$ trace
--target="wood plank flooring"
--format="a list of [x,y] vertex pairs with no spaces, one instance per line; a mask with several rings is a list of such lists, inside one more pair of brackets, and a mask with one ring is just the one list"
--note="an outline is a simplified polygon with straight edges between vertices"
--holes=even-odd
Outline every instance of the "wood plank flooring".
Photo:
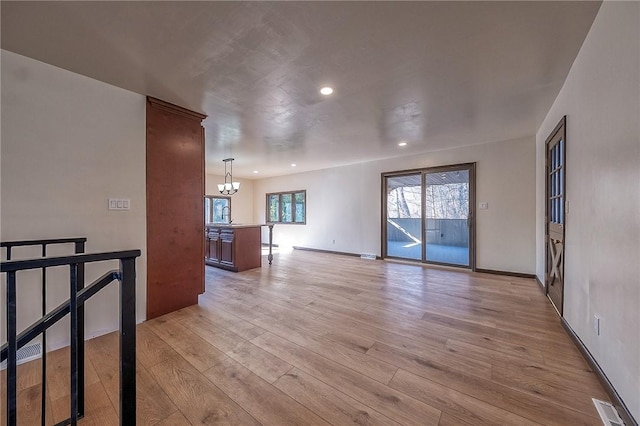
[[[303,251],[277,254],[272,266],[236,274],[207,266],[206,292],[198,304],[141,324],[137,327],[138,424],[179,425],[219,424],[264,425],[597,425],[601,424],[590,397],[608,399],[602,387],[562,328],[555,313],[534,280],[467,272]],[[118,390],[117,335],[113,333],[87,342],[86,382],[87,410],[83,425],[117,425]],[[47,425],[69,416],[68,349],[49,353]],[[19,366],[19,425],[40,424],[40,365],[38,361]],[[3,412],[6,378],[2,375]]]

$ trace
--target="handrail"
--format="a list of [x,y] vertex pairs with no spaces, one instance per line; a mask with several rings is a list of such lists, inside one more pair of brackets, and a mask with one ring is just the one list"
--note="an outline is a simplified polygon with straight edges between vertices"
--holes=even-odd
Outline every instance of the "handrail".
[[6,241],[0,242],[0,247],[8,247],[29,246],[33,246],[45,244],[47,245],[52,244],[77,243],[86,243],[87,239],[86,237],[77,237],[73,238],[62,238],[50,239],[30,240],[26,240]]
[[23,260],[8,261],[0,264],[0,272],[14,272],[20,270],[38,269],[44,267],[60,266],[64,265],[84,263],[90,263],[100,261],[115,260],[132,257],[139,257],[141,253],[140,250],[129,250],[125,251],[121,251],[72,255],[33,259]]
[[[80,314],[86,301],[115,279],[120,280],[120,425],[136,424],[136,393],[135,282],[135,259],[141,255],[140,249],[114,252],[83,254],[24,260],[8,261],[0,264],[0,272],[6,273],[7,305],[7,344],[2,346],[2,359],[7,358],[7,425],[12,426],[17,425],[17,349],[48,328],[67,314],[71,314],[71,384],[71,417],[60,424],[76,425],[82,409],[82,399],[77,396],[83,393],[83,382],[78,378],[82,376],[79,370],[84,356],[82,349],[83,341],[79,339],[79,327],[82,323]],[[16,290],[17,286],[16,275],[18,271],[43,268],[67,265],[70,269],[70,299],[42,318],[18,336],[16,332]],[[86,288],[82,288],[84,281],[84,264],[108,260],[120,260],[120,271],[109,272]]]

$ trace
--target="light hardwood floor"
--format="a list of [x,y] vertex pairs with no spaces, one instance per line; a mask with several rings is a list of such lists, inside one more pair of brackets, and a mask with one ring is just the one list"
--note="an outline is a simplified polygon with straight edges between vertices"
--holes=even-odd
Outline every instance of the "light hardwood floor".
[[[236,274],[208,267],[206,291],[199,304],[138,325],[138,424],[184,425],[195,424],[274,425],[325,424],[446,425],[600,425],[591,397],[608,399],[602,387],[562,328],[555,313],[534,280],[490,275],[326,254],[297,251],[277,255],[272,266]],[[117,334],[111,334],[88,341],[86,374],[87,412],[82,424],[116,425],[118,400]],[[49,353],[48,420],[56,422],[68,417],[68,349]],[[39,424],[39,361],[20,366],[19,391],[19,425]]]

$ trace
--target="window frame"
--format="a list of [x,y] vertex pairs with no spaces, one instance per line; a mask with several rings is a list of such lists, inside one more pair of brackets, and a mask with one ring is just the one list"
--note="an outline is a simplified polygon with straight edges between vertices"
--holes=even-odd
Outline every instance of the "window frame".
[[[287,191],[266,193],[265,200],[266,202],[265,207],[265,217],[266,223],[272,223],[296,225],[306,225],[307,221],[307,190],[295,190],[293,191]],[[282,212],[283,207],[282,198],[283,195],[291,195],[291,221],[282,221],[283,211]],[[276,194],[278,197],[278,220],[274,221],[270,220],[269,200],[271,196],[275,196]],[[303,194],[304,217],[302,221],[296,221],[296,194]]]
[[[213,195],[205,195],[203,200],[204,206],[204,220],[205,224],[228,224],[231,217],[232,208],[231,203],[231,196]],[[221,199],[226,200],[229,207],[229,212],[226,218],[226,221],[222,222],[207,222],[207,214],[212,220],[215,218],[214,211],[214,200]],[[206,210],[206,199],[211,199],[210,204],[210,210],[208,213]]]

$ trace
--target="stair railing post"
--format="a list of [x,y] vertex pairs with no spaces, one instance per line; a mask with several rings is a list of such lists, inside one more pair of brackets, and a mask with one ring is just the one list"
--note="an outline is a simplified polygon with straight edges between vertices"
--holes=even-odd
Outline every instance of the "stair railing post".
[[6,288],[7,298],[7,337],[8,341],[7,368],[7,426],[15,426],[17,423],[17,346],[16,309],[16,272],[12,271],[7,273],[7,284]]
[[71,339],[70,350],[70,368],[71,372],[70,379],[70,422],[72,426],[77,425],[78,415],[78,314],[77,291],[78,279],[77,275],[78,267],[78,263],[70,264],[70,304],[71,330],[70,335]]
[[[41,407],[41,425],[46,426],[46,389],[47,367],[46,359],[47,345],[47,334],[45,329],[42,334],[42,350],[41,373],[42,378]],[[46,276],[47,268],[42,266],[41,287],[41,295],[42,299],[41,304],[41,316],[44,317],[47,312],[46,301],[47,297],[46,286],[47,274]],[[46,243],[43,243],[41,253],[42,257],[47,257],[47,247]]]
[[[77,333],[78,349],[77,347],[78,355],[78,395],[77,404],[78,417],[81,418],[84,416],[85,403],[85,376],[85,311],[84,304],[81,304],[78,308],[77,312],[78,316],[77,320],[78,322]],[[85,264],[81,263],[77,265],[77,291],[84,289],[85,277]],[[85,252],[85,244],[84,240],[79,242],[75,242],[75,253],[80,254]]]
[[136,282],[135,257],[121,259],[120,302],[120,405],[120,425],[136,425],[136,293]]

